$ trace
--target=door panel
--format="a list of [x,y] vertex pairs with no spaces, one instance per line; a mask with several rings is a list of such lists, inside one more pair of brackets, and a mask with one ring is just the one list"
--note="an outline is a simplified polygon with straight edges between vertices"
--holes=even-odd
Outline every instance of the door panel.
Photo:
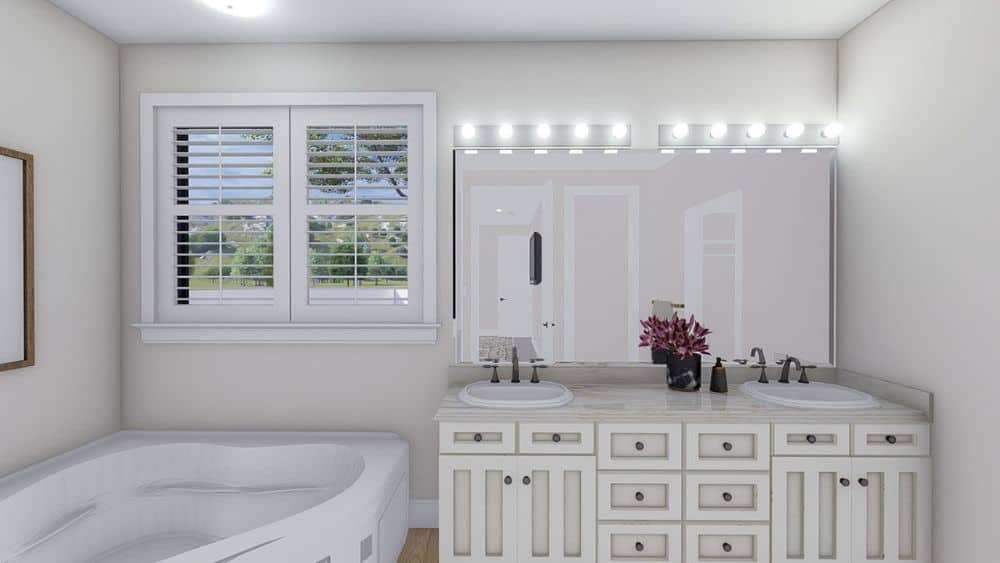
[[[852,466],[851,458],[774,458],[772,471],[773,493],[773,557],[773,563],[797,562],[802,563],[850,563],[852,534],[851,517]],[[841,485],[841,479],[847,479],[848,486]]]
[[518,499],[518,562],[538,561],[551,562],[592,562],[595,557],[594,531],[596,527],[595,478],[595,461],[594,457],[556,456],[524,456],[517,459]]
[[853,458],[852,494],[854,541],[854,563],[877,561],[885,563],[931,563],[931,462],[929,458]]
[[445,563],[456,562],[477,562],[487,559],[499,563],[513,563],[517,561],[516,545],[517,541],[515,524],[517,489],[514,485],[517,466],[514,456],[439,456],[440,516],[440,561]]

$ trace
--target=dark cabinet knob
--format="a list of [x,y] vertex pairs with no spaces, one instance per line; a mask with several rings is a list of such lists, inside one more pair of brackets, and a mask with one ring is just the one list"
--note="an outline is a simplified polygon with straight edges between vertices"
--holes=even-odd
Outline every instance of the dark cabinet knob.
[[732,545],[727,542],[722,544],[722,548],[724,552],[728,552],[727,553],[732,551]]
[[817,439],[815,435],[810,434],[806,436],[806,438],[807,442],[811,444],[815,444],[817,440]]
[[644,551],[644,547],[643,543],[639,542],[636,542],[635,546],[635,550],[638,552],[640,552]]
[[839,481],[842,486],[847,487],[851,484],[850,483],[849,479],[845,478],[840,478]]
[[524,476],[522,480],[523,484],[525,485],[529,485],[531,482],[531,480],[529,476]]
[[897,442],[897,437],[893,435],[886,435],[885,440],[890,444],[896,444]]
[[722,445],[723,449],[728,452],[728,451],[732,451],[733,447],[733,444],[729,442],[724,442]]
[[561,437],[560,434],[556,433],[554,435],[553,433],[552,440],[553,442],[558,443],[561,441]]
[[505,485],[511,485],[513,481],[511,476],[505,476],[504,481]]
[[727,502],[731,502],[733,498],[733,496],[728,492],[724,492],[722,496],[724,501]]
[[475,442],[481,442],[483,438],[482,434],[478,433],[475,433],[473,438]]
[[867,478],[859,478],[858,482],[862,487],[866,487],[870,484]]
[[635,446],[634,446],[637,451],[643,451],[645,447],[643,442],[640,441],[635,443]]
[[640,502],[644,500],[644,495],[641,491],[637,491],[635,494],[635,499]]

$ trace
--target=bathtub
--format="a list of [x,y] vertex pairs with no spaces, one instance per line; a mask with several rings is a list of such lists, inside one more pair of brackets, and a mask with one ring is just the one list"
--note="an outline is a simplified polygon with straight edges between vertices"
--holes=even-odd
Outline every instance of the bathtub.
[[394,434],[303,432],[142,432],[122,431],[0,479],[0,563],[264,563],[395,563],[407,534],[409,449],[407,443]]

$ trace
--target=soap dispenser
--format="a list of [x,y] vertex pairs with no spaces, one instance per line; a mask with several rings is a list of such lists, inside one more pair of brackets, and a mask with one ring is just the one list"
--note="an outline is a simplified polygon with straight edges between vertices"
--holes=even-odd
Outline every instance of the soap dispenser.
[[728,393],[727,376],[725,368],[723,365],[721,357],[717,357],[716,362],[711,371],[710,390],[717,393]]

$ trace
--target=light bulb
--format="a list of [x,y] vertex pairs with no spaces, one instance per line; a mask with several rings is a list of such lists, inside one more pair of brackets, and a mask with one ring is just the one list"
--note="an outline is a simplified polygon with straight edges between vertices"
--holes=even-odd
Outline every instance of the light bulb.
[[675,125],[672,129],[672,135],[675,139],[680,140],[686,137],[689,133],[689,128],[688,124],[684,123],[680,123]]
[[238,17],[248,18],[259,17],[268,11],[267,0],[202,0],[203,3],[222,13]]
[[589,127],[587,124],[581,123],[574,126],[574,137],[581,139],[588,137],[589,133]]
[[506,139],[510,139],[513,135],[513,129],[512,125],[508,124],[502,124],[499,128],[498,133],[501,138]]
[[461,134],[464,139],[470,139],[474,137],[476,133],[476,128],[471,124],[466,124],[462,125],[461,130]]
[[711,138],[715,139],[719,139],[726,135],[728,128],[725,123],[717,123],[711,126],[710,133]]
[[767,128],[765,124],[761,123],[754,123],[749,126],[747,133],[747,137],[754,139],[758,139],[762,137],[766,132]]
[[804,124],[798,122],[791,124],[787,126],[784,136],[791,139],[796,139],[800,137],[804,132],[805,128]]
[[619,139],[623,139],[626,135],[628,131],[627,126],[621,123],[618,123],[613,126],[612,130],[612,134],[614,138]]
[[536,131],[537,136],[542,139],[546,139],[550,137],[551,133],[551,127],[547,124],[541,124],[537,126]]
[[822,136],[826,138],[835,138],[840,136],[843,130],[843,125],[838,122],[833,122],[828,125],[823,129]]

